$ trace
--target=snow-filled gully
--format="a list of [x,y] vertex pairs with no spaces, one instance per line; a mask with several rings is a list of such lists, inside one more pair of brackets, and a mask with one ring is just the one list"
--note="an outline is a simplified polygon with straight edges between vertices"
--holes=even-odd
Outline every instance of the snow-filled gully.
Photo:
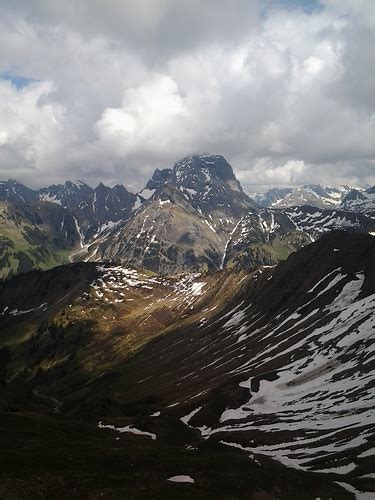
[[[218,424],[209,426],[202,424],[199,414],[203,405],[199,403],[186,415],[179,418],[190,427],[197,428],[205,439],[214,436],[223,443],[246,451],[252,454],[263,454],[294,468],[344,476],[353,475],[361,461],[372,454],[368,449],[375,436],[375,389],[370,368],[374,366],[375,342],[375,295],[359,298],[364,281],[364,274],[359,272],[349,280],[348,276],[335,269],[306,294],[306,302],[311,302],[328,291],[337,291],[333,299],[325,307],[315,309],[305,317],[295,312],[282,314],[278,321],[254,329],[258,320],[252,320],[254,312],[251,305],[231,311],[221,326],[221,336],[227,331],[231,333],[232,343],[213,356],[208,345],[204,347],[211,362],[199,370],[211,369],[219,360],[221,365],[232,362],[235,356],[239,357],[241,346],[246,346],[247,341],[259,338],[259,342],[264,342],[264,348],[254,355],[246,358],[226,375],[243,373],[244,378],[238,385],[249,390],[249,401],[238,407],[227,407],[218,418]],[[256,373],[267,371],[271,362],[277,366],[274,377],[258,378],[258,390],[252,389],[252,376],[245,377],[256,369]],[[238,342],[239,334],[245,330],[247,334]]]

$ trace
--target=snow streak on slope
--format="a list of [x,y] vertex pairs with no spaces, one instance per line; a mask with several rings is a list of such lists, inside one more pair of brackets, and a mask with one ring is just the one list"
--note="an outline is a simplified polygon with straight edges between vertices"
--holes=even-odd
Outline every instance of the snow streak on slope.
[[221,262],[220,269],[223,269],[224,267],[226,257],[228,246],[232,238],[234,233],[236,232],[237,228],[240,224],[242,220],[241,218],[237,223],[234,228],[231,232],[229,237],[225,245],[225,246]]
[[147,291],[151,294],[154,288],[164,289],[165,293],[159,300],[179,301],[186,307],[193,303],[197,298],[205,292],[206,285],[205,281],[198,281],[200,274],[186,274],[176,278],[168,278],[138,270],[133,269],[122,266],[98,265],[97,268],[99,276],[96,280],[91,283],[91,288],[95,292],[97,302],[105,302],[109,304],[124,302],[127,298],[127,291],[134,289]]
[[331,211],[322,211],[313,208],[299,207],[287,209],[284,212],[294,225],[297,230],[304,231],[313,231],[317,233],[321,233],[336,229],[361,229],[361,223],[358,217],[341,212]]
[[[370,370],[374,365],[375,340],[375,294],[360,298],[364,277],[363,273],[358,273],[352,277],[337,272],[323,282],[323,290],[316,289],[306,296],[306,302],[314,303],[323,294],[336,287],[338,292],[325,308],[316,307],[307,315],[298,312],[281,315],[277,322],[273,322],[253,332],[253,337],[264,343],[262,350],[248,361],[234,369],[232,373],[243,374],[251,372],[260,374],[240,381],[239,385],[249,390],[249,401],[238,407],[228,408],[221,414],[218,425],[200,427],[202,436],[207,438],[215,434],[226,444],[249,451],[268,455],[287,465],[308,470],[316,470],[346,475],[356,469],[358,461],[355,455],[348,459],[352,451],[364,446],[373,439],[375,428],[375,392],[373,376]],[[244,331],[245,320],[252,316],[251,307],[231,314],[224,327],[231,327],[232,339],[237,339],[239,334]],[[272,363],[274,368],[271,372],[268,366]]]
[[[204,439],[212,439],[251,453],[273,458],[288,466],[309,471],[334,474],[340,479],[371,482],[375,429],[375,290],[373,260],[375,256],[374,239],[365,234],[331,233],[290,257],[286,263],[274,268],[263,267],[246,276],[244,292],[216,316],[211,315],[194,328],[176,333],[140,355],[134,362],[134,366],[141,364],[149,378],[137,381],[137,389],[144,398],[150,394],[163,403],[151,409],[172,413],[190,428],[196,428]],[[129,397],[138,397],[133,391]]]

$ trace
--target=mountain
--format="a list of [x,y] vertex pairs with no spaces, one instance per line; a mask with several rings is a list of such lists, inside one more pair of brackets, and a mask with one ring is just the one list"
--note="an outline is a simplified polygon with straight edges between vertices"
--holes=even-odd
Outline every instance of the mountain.
[[220,214],[230,217],[237,216],[243,213],[244,209],[254,208],[255,204],[244,192],[229,163],[220,155],[201,154],[188,156],[176,163],[172,169],[156,170],[144,189],[139,194],[146,199],[150,199],[150,195],[163,193],[163,189],[167,188],[180,190],[187,201],[201,214],[212,217],[216,211]]
[[371,218],[375,218],[375,186],[369,188],[365,190],[360,190],[354,189],[349,192],[344,198],[341,205],[344,210],[361,213]]
[[0,201],[0,279],[7,278],[15,274],[33,269],[45,269],[69,261],[69,256],[72,251],[79,244],[80,238],[74,217],[62,207],[43,202],[21,203]]
[[157,189],[168,183],[169,180],[172,174],[172,169],[168,168],[162,170],[156,169],[153,174],[151,178],[147,183],[144,189],[142,189],[138,195],[144,200],[149,199],[154,193]]
[[265,192],[254,196],[254,200],[262,207],[283,208],[307,205],[323,209],[326,208],[338,208],[346,194],[350,191],[351,187],[345,186],[333,187],[317,185],[305,185],[298,187],[273,188]]
[[[107,487],[106,493],[132,496],[142,492],[152,497],[192,496],[230,498],[354,498],[353,491],[375,493],[373,448],[375,437],[373,382],[375,368],[373,342],[375,299],[375,238],[365,233],[330,232],[292,255],[277,267],[217,272],[213,274],[166,277],[121,266],[93,263],[77,263],[43,272],[32,271],[0,285],[1,358],[3,363],[0,405],[8,412],[0,415],[0,426],[4,435],[3,461],[8,480],[18,488],[26,485],[29,477],[41,477],[30,486],[50,492],[74,491],[93,497]],[[168,478],[184,475],[196,482],[189,485],[169,484]],[[36,458],[26,465],[23,452],[32,443]],[[51,459],[52,443],[58,443],[59,452]],[[70,477],[68,484],[59,477]]]
[[46,188],[41,188],[38,192],[39,198],[43,201],[48,201],[62,206],[66,208],[74,209],[78,206],[93,194],[93,189],[91,188],[81,181],[77,180],[78,181],[68,181],[64,184],[52,185]]
[[259,265],[273,265],[287,258],[289,254],[316,240],[327,232],[334,230],[344,230],[352,232],[361,232],[375,234],[375,220],[360,214],[335,210],[322,210],[314,207],[302,206],[288,209],[264,209],[254,213],[250,212],[240,220],[227,243],[222,263],[223,267],[232,267],[237,266],[249,268]]
[[36,202],[38,199],[37,193],[31,189],[16,181],[12,180],[6,181],[0,181],[0,201],[14,202],[19,203],[29,203]]
[[63,184],[53,185],[37,190],[33,190],[15,181],[0,181],[0,201],[30,204],[40,201],[49,202],[60,206],[68,210],[76,219],[83,241],[87,240],[105,225],[125,219],[129,217],[136,203],[137,196],[129,192],[123,185],[116,185],[112,188],[101,183],[94,189],[81,181],[67,181]]
[[[230,165],[221,155],[191,155],[176,163],[172,169],[157,170],[144,189],[139,194],[143,202],[127,221],[118,225],[87,247],[87,254],[98,260],[125,262],[133,266],[141,266],[156,272],[173,273],[185,270],[217,270],[220,266],[225,246],[231,232],[240,219],[251,209],[257,210],[255,203],[245,194],[236,178]],[[82,259],[84,254],[78,254],[77,258]]]
[[195,207],[199,212],[211,218],[216,218],[220,222],[220,217],[237,218],[243,214],[244,210],[255,207],[255,203],[245,194],[240,184],[237,180],[229,163],[221,155],[195,155],[187,157],[175,164],[171,175],[169,184],[182,192],[191,205]]
[[[120,400],[135,408],[153,394],[150,410],[173,415],[200,433],[202,439],[224,443],[259,457],[263,454],[295,468],[334,474],[338,478],[349,480],[363,476],[370,471],[374,460],[370,456],[375,432],[373,388],[373,371],[375,367],[373,352],[375,293],[375,238],[367,235],[332,232],[290,256],[286,262],[273,269],[261,269],[242,278],[242,290],[231,291],[235,299],[221,309],[221,294],[204,306],[200,326],[179,327],[130,359],[124,375],[128,381],[127,390],[121,394]],[[215,307],[212,315],[207,311]]]
[[87,241],[104,226],[109,224],[129,217],[136,201],[136,195],[127,191],[125,187],[121,185],[117,185],[112,188],[108,187],[101,183],[94,189],[79,181],[67,181],[65,184],[53,185],[47,188],[40,189],[38,193],[40,200],[47,201],[58,204],[69,210],[75,216],[82,238],[82,242]]
[[103,232],[78,254],[77,259],[115,261],[145,268],[166,274],[175,273],[184,270],[213,272],[221,267],[243,266],[249,268],[260,264],[273,265],[287,258],[289,254],[321,236],[324,232],[339,229],[369,232],[375,232],[374,222],[362,214],[357,214],[339,210],[314,208],[305,204],[310,200],[316,205],[340,205],[340,200],[348,188],[323,188],[319,186],[305,186],[299,189],[271,190],[269,200],[274,206],[304,203],[300,208],[260,209],[245,193],[235,177],[231,167],[221,155],[190,155],[176,163],[172,169],[157,170],[144,189],[138,194],[140,205],[130,218]]
[[101,225],[119,221],[128,218],[131,214],[136,201],[136,195],[130,192],[122,185],[116,185],[112,188],[106,186],[100,183],[95,189],[93,204],[93,211],[98,221]]
[[[50,213],[66,214],[65,220],[73,221],[73,232],[80,240],[66,246],[65,226],[61,222],[53,228],[53,246],[47,251],[55,254],[39,258],[31,248],[35,243],[31,240],[23,244],[23,252],[35,254],[31,261],[22,257],[11,264],[13,254],[8,243],[4,251],[6,267],[2,277],[32,268],[44,268],[68,261],[100,261],[124,263],[145,268],[157,273],[172,274],[184,271],[214,271],[223,267],[244,266],[248,268],[259,264],[273,265],[283,260],[292,252],[313,241],[326,231],[342,228],[374,233],[371,204],[374,194],[370,191],[350,191],[340,206],[341,199],[349,188],[345,187],[334,188],[311,185],[295,188],[271,189],[257,201],[262,205],[271,205],[271,208],[261,208],[244,192],[229,163],[222,156],[213,154],[194,154],[186,157],[174,164],[173,168],[157,169],[144,188],[137,194],[130,193],[122,184],[110,188],[101,183],[94,189],[80,181],[71,181],[34,191],[14,181],[0,183],[0,201],[22,204],[32,209],[40,201],[60,208],[49,209]],[[308,207],[308,201],[315,207],[333,205],[340,208],[328,209]],[[13,246],[18,238],[15,229],[11,239]],[[301,208],[289,207],[290,203]],[[64,242],[59,249],[59,240]]]

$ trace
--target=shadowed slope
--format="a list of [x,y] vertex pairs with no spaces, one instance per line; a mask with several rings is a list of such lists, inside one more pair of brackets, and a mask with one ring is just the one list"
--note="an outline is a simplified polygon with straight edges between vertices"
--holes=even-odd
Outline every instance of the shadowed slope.
[[[348,483],[360,490],[375,491],[372,473],[375,429],[373,340],[375,299],[375,239],[369,235],[334,232],[290,256],[287,261],[274,268],[264,267],[248,273],[223,271],[207,276],[162,277],[117,266],[86,264],[94,273],[58,313],[53,313],[45,326],[47,311],[30,311],[31,322],[8,313],[2,341],[12,353],[8,361],[7,390],[24,385],[32,392],[31,401],[22,403],[29,407],[39,405],[66,416],[76,416],[122,429],[155,435],[156,440],[171,436],[194,448],[224,444],[238,453],[254,454],[265,471],[274,460],[296,469],[329,474],[330,479]],[[15,286],[12,280],[0,293],[1,312]],[[50,307],[58,307],[58,293]]]

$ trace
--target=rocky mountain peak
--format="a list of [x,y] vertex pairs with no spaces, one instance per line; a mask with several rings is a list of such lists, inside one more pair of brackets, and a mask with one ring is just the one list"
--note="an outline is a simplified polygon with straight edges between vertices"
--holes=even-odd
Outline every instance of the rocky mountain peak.
[[365,190],[356,189],[352,189],[344,198],[342,202],[342,208],[349,211],[353,212],[357,212],[368,216],[374,219],[375,217],[375,187],[371,187]]
[[97,218],[98,218],[100,223],[103,224],[109,221],[117,221],[128,216],[136,200],[136,195],[131,193],[122,185],[116,185],[112,188],[101,183],[95,188],[94,197],[92,203],[93,209]]
[[152,178],[147,182],[145,189],[150,190],[154,190],[166,184],[170,178],[172,173],[172,169],[168,168],[160,170],[161,169],[156,169],[153,174]]
[[84,189],[88,188],[89,186],[82,181],[78,180],[72,180],[74,181],[69,180],[65,182],[65,187],[69,188]]
[[203,185],[207,185],[211,184],[213,180],[227,181],[236,180],[232,167],[225,159],[223,156],[219,155],[201,154],[203,155],[194,155],[188,156],[176,163],[173,168],[171,178],[177,185],[188,188],[195,189],[203,184]]
[[206,154],[192,154],[175,163],[173,169],[156,170],[144,189],[139,194],[142,199],[151,199],[152,195],[157,191],[158,198],[168,187],[169,191],[174,189],[199,211],[207,212],[220,207],[232,208],[255,206],[243,191],[234,174],[232,167],[222,155]]
[[343,198],[342,205],[344,206],[349,202],[355,200],[366,200],[366,198],[365,194],[357,189],[353,189]]
[[73,181],[67,180],[64,184],[52,185],[48,187],[40,189],[38,193],[39,197],[42,201],[48,201],[59,204],[65,207],[77,206],[81,202],[89,195],[93,193],[93,189],[81,181]]
[[17,181],[10,179],[6,181],[0,181],[0,201],[9,201],[19,203],[27,203],[36,201],[37,197],[35,192]]
[[96,188],[95,187],[95,191],[103,190],[107,190],[109,188],[102,183],[104,182],[100,182]]

